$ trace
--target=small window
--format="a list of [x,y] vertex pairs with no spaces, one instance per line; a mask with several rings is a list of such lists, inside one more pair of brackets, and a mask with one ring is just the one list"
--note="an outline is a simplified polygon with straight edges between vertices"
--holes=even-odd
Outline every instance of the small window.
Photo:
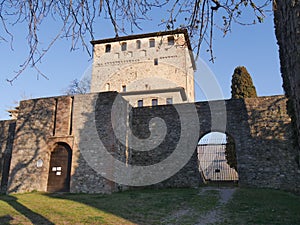
[[105,47],[105,52],[108,53],[111,51],[111,45],[109,44],[108,43]]
[[157,106],[158,104],[158,99],[152,99],[152,106]]
[[142,41],[138,40],[136,42],[136,48],[139,49],[141,48],[141,42]]
[[124,41],[121,45],[121,51],[126,51],[127,49],[127,43],[125,42]]
[[106,83],[106,91],[110,91],[110,83]]
[[169,36],[168,39],[168,45],[174,45],[175,41],[174,42],[174,37],[173,36]]
[[126,85],[122,85],[122,92],[126,92]]
[[155,58],[154,61],[154,65],[158,65],[158,58]]
[[155,47],[155,40],[154,39],[150,39],[149,42],[149,46],[150,48]]
[[138,100],[138,107],[143,107],[143,100]]
[[173,99],[171,98],[167,98],[166,101],[167,106],[168,105],[173,104]]
[[147,54],[146,50],[142,50],[142,52],[141,50],[139,55],[142,57],[147,56]]

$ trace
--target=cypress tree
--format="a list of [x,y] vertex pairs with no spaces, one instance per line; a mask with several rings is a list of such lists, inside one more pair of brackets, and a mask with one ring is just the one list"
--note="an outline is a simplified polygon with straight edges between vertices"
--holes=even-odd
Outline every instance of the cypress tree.
[[227,163],[231,168],[235,169],[236,172],[237,170],[237,161],[235,148],[235,144],[233,138],[227,135],[226,136],[226,140],[227,142],[225,146],[225,157],[227,161]]
[[[233,99],[235,99],[252,98],[257,97],[256,89],[254,85],[251,77],[247,70],[244,66],[238,66],[240,67],[236,67],[232,76],[231,93]],[[234,168],[237,172],[237,162],[234,141],[231,137],[227,136],[227,143],[225,147],[225,154],[227,162],[231,168]]]
[[256,90],[251,77],[247,70],[244,66],[240,66],[235,68],[234,73],[232,76],[231,94],[233,99],[246,98],[252,98],[257,97],[257,95]]

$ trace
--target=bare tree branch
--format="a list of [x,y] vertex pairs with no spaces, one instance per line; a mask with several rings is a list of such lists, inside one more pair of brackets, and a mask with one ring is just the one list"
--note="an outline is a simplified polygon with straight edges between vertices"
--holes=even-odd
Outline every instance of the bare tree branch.
[[[141,21],[149,19],[149,14],[153,8],[160,8],[167,11],[167,19],[162,21],[163,29],[169,29],[184,28],[188,29],[197,56],[199,56],[202,44],[205,43],[211,56],[211,61],[214,61],[213,50],[213,41],[214,29],[220,29],[224,35],[231,31],[232,22],[244,25],[248,25],[263,21],[266,9],[272,2],[272,0],[190,0],[101,0],[26,0],[22,1],[0,0],[0,17],[3,33],[0,33],[0,40],[7,42],[7,37],[10,39],[11,49],[13,45],[14,33],[10,29],[17,24],[25,24],[27,28],[27,44],[29,48],[28,56],[13,77],[6,80],[12,84],[29,66],[37,70],[37,74],[47,78],[38,68],[38,65],[45,56],[51,47],[61,38],[70,39],[71,45],[71,51],[75,50],[80,46],[84,48],[89,55],[91,55],[89,43],[86,38],[94,39],[94,27],[97,20],[107,16],[113,26],[116,37],[121,33],[125,35],[129,27],[131,33],[136,29],[142,29]],[[45,40],[41,40],[42,29],[49,17],[60,27],[50,40],[45,44]],[[244,11],[251,12],[253,16],[250,21],[244,21],[242,15]],[[221,19],[224,24],[219,24]],[[217,21],[216,25],[213,21]]]

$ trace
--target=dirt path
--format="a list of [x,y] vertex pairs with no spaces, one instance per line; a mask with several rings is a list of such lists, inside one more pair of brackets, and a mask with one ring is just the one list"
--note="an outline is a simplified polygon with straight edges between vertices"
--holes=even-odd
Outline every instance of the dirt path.
[[214,209],[210,211],[200,218],[198,223],[196,224],[199,225],[215,224],[223,221],[221,206],[227,203],[232,197],[236,189],[237,188],[224,188],[206,187],[208,188],[203,188],[199,194],[204,196],[206,191],[215,190],[219,192],[220,197],[219,202],[220,204]]

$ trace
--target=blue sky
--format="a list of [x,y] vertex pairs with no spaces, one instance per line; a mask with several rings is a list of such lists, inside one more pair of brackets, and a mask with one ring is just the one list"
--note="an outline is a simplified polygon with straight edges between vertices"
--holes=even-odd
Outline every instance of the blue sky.
[[[208,69],[213,73],[222,89],[224,98],[230,98],[230,93],[231,77],[236,66],[245,66],[251,75],[259,96],[276,95],[283,94],[282,85],[282,79],[280,74],[279,57],[274,31],[273,16],[268,16],[263,23],[252,26],[233,25],[231,33],[224,37],[219,32],[215,32],[214,41],[214,48],[215,64],[209,62],[209,55],[206,53],[204,45],[201,54],[201,58],[206,63],[208,68],[204,69],[198,67],[197,74],[202,73],[207,73]],[[33,69],[28,69],[11,85],[5,80],[14,76],[14,71],[18,70],[19,66],[24,60],[28,52],[28,48],[25,41],[26,35],[25,26],[21,24],[12,28],[16,35],[13,43],[14,51],[11,51],[9,43],[1,42],[0,63],[0,119],[9,119],[8,114],[6,110],[15,106],[17,102],[25,98],[35,98],[62,95],[64,90],[72,80],[76,78],[80,79],[86,71],[90,68],[91,62],[90,56],[80,48],[76,51],[70,52],[70,42],[63,40],[58,41],[51,49],[38,67],[48,76],[49,80],[37,76],[37,72]],[[96,29],[95,39],[114,37],[113,29],[108,21],[102,21]],[[143,30],[134,33],[142,33],[153,32],[164,30],[163,26],[158,26],[155,21],[149,21],[142,24]],[[54,32],[56,25],[50,21],[44,27],[41,31],[41,40],[48,40]],[[200,95],[197,100],[206,100],[204,96]],[[88,41],[90,37],[86,37]]]

